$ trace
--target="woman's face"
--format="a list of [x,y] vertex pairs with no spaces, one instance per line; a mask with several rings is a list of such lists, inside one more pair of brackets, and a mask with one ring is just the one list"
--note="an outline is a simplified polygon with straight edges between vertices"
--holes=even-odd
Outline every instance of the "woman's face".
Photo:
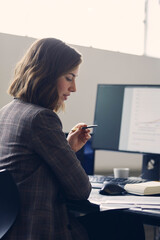
[[75,80],[78,75],[79,67],[78,65],[77,67],[65,74],[58,78],[57,84],[58,96],[59,96],[58,105],[62,105],[65,100],[70,96],[71,92],[76,92],[76,85]]

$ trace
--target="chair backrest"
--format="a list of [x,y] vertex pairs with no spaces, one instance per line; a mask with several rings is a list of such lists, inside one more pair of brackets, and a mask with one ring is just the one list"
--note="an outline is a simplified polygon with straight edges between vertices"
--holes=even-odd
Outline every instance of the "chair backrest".
[[13,224],[16,218],[19,211],[20,205],[19,195],[17,187],[14,181],[14,180],[8,170],[1,170],[0,173],[0,239],[6,234]]
[[[95,155],[95,151],[92,147],[92,137],[91,138],[91,139],[87,141],[87,142],[80,150],[76,152],[76,155],[85,171],[88,175],[93,175],[94,173],[94,165]],[[65,133],[65,134],[67,138],[68,133]],[[92,136],[92,134],[90,135]]]
[[91,139],[87,141],[87,142],[82,149],[79,150],[76,154],[78,159],[80,160],[81,164],[83,167],[85,171],[88,175],[93,175],[94,173],[94,165],[95,155],[95,151],[92,147],[92,137]]

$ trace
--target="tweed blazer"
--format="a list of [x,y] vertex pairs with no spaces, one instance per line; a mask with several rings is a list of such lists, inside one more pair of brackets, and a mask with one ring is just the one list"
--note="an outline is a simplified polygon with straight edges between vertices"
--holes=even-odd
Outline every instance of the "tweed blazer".
[[75,154],[68,143],[62,130],[62,124],[57,114],[50,110],[33,104],[28,103],[15,98],[12,102],[3,107],[0,111],[0,169],[8,169],[11,173],[18,187],[20,195],[21,207],[20,212],[15,223],[4,239],[9,240],[83,240],[88,239],[87,233],[80,223],[71,214],[67,208],[66,201],[70,199],[73,200],[86,200],[89,196],[91,189],[88,177],[85,172]]

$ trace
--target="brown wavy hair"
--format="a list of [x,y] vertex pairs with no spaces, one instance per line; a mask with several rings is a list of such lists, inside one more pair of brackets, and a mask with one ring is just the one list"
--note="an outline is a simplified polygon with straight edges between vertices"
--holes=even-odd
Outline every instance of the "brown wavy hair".
[[14,77],[13,81],[9,87],[8,92],[10,95],[23,100],[30,103],[36,104],[49,109],[57,111],[60,107],[58,106],[58,102],[57,79],[80,64],[82,60],[80,53],[73,48],[58,39],[52,38],[46,38],[35,41],[28,50],[20,62],[17,63],[15,70]]

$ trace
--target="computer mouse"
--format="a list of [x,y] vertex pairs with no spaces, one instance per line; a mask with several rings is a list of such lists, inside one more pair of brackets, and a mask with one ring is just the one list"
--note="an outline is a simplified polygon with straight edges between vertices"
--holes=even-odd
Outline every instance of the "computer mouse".
[[102,187],[99,192],[100,194],[105,195],[122,195],[126,193],[127,193],[125,189],[119,185],[112,182],[104,182],[103,186]]

